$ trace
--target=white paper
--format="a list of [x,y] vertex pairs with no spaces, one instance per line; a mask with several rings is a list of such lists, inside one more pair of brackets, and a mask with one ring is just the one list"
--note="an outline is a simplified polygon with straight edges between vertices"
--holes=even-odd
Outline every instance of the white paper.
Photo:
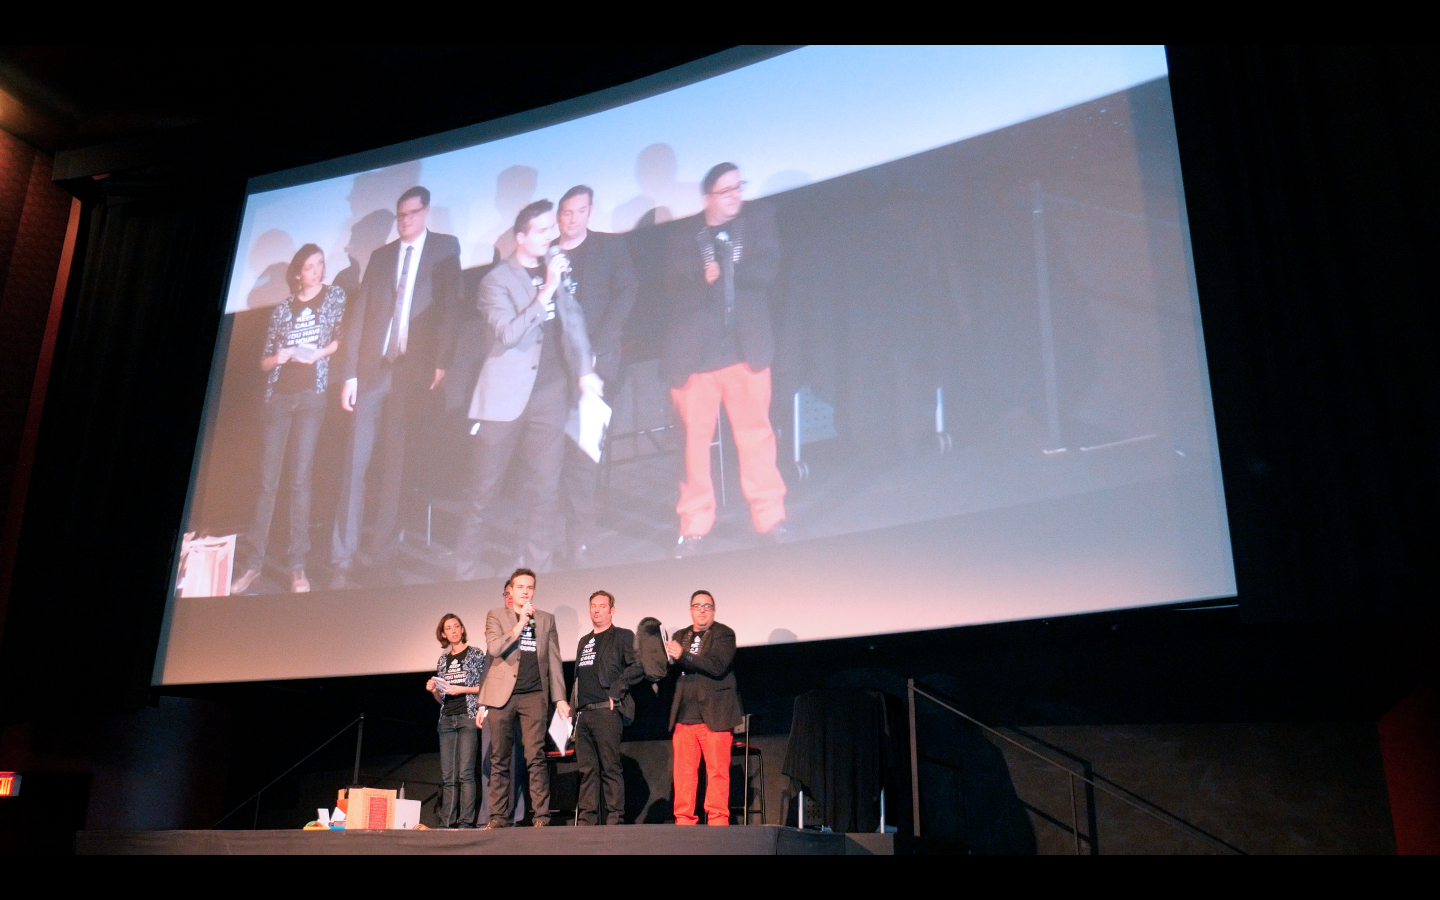
[[610,422],[612,413],[611,407],[600,397],[588,391],[583,391],[577,404],[571,410],[565,429],[566,433],[579,447],[585,453],[598,463],[601,457],[601,443],[604,433]]
[[337,807],[331,812],[329,821],[332,827],[345,821],[346,817],[345,811]]
[[444,678],[437,677],[434,682],[436,691],[442,696],[447,696],[450,692],[450,686]]
[[325,808],[318,808],[317,822],[324,827],[328,828],[330,824],[330,811]]
[[302,363],[313,364],[317,358],[318,354],[318,346],[307,344],[298,344],[289,348],[292,352],[292,358]]
[[557,707],[549,727],[549,733],[557,748],[563,752],[568,744],[572,730],[571,721],[562,716]]
[[420,819],[422,801],[416,800],[397,799],[395,805],[394,828],[398,829],[413,830]]

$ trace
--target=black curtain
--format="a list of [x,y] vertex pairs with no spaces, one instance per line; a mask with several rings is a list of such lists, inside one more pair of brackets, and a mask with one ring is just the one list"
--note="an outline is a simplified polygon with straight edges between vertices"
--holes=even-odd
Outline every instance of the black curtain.
[[1440,69],[1435,53],[1423,48],[1170,48],[1171,80],[1241,602],[1251,616],[1267,619],[1339,619],[1427,612],[1436,584],[1430,568],[1437,489],[1436,311],[1433,261],[1437,239],[1435,159],[1440,137],[1433,110]]
[[2,656],[7,719],[64,711],[85,715],[137,707],[147,700],[220,314],[220,300],[243,197],[243,181],[211,182],[140,173],[85,185],[85,214],[55,357],[20,543]]

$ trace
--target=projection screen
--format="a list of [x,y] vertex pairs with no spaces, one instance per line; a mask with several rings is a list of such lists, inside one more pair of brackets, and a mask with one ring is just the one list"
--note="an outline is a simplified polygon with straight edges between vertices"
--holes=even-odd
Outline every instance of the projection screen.
[[[691,591],[706,588],[743,646],[928,629],[1233,596],[1235,585],[1164,50],[1160,47],[808,47],[785,52],[737,51],[599,95],[402,145],[251,180],[235,253],[185,518],[177,532],[176,578],[153,680],[171,684],[423,671],[433,664],[438,617],[454,611],[478,634],[513,567],[538,569],[537,606],[554,612],[566,658],[587,626],[587,597],[599,588],[617,596],[616,622],[631,628],[644,615],[684,625]],[[584,205],[590,216],[549,304],[514,298],[550,276],[533,250],[542,227],[564,244]],[[565,206],[532,216],[517,236],[517,214],[583,185]],[[580,448],[609,410],[598,463]],[[588,372],[603,380],[603,408],[579,388]]]

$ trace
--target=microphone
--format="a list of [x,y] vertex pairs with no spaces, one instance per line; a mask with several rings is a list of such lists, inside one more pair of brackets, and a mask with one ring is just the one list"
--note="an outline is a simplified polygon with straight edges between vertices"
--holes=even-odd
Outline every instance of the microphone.
[[[562,270],[561,277],[562,283],[567,290],[573,294],[575,289],[575,284],[572,277],[572,271],[568,256],[566,262],[565,266]],[[563,250],[556,244],[552,244],[547,250],[544,259],[547,267],[554,258],[563,255]]]

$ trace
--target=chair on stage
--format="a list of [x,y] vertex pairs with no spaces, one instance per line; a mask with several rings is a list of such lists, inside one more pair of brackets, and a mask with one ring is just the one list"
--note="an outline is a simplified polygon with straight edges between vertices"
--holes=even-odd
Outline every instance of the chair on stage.
[[[742,785],[740,805],[731,807],[732,815],[738,813],[742,818],[741,824],[749,825],[751,814],[759,813],[761,825],[766,823],[766,802],[764,757],[761,749],[751,741],[751,714],[746,714],[743,718],[740,726],[733,731],[732,758],[737,754],[742,755]],[[751,778],[751,755],[756,756],[759,776],[759,810],[753,808],[750,798]]]

